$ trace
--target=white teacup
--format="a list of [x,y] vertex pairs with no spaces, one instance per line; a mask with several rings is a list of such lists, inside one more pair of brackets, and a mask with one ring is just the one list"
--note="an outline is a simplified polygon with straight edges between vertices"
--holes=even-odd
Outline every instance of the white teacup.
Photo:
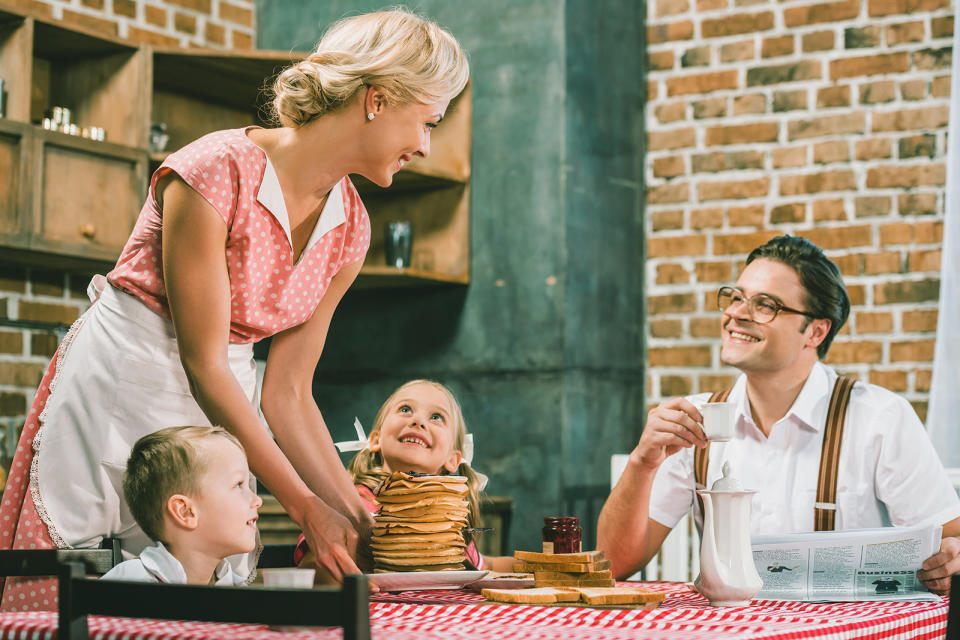
[[270,587],[293,588],[312,588],[314,583],[315,569],[309,568],[272,568],[268,569],[260,569],[263,576],[264,585]]
[[736,411],[736,404],[731,402],[706,402],[697,407],[703,417],[703,429],[709,441],[725,442],[733,439]]

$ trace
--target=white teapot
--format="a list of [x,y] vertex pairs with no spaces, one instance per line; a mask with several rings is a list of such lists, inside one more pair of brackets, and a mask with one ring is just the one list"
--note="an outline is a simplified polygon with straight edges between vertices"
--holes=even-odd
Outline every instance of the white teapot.
[[700,574],[695,582],[696,589],[708,599],[712,606],[745,606],[760,590],[763,584],[753,560],[750,537],[751,501],[755,491],[743,489],[739,481],[732,477],[730,462],[725,462],[722,469],[723,477],[715,482],[710,491],[697,490],[703,501],[704,517],[700,559]]

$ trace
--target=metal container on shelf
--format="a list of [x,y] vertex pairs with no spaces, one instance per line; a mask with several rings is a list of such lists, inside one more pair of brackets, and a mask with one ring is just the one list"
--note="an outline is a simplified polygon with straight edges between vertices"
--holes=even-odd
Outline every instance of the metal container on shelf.
[[72,113],[70,109],[62,106],[53,106],[51,112],[52,112],[51,119],[54,129],[65,132],[68,132],[71,121]]

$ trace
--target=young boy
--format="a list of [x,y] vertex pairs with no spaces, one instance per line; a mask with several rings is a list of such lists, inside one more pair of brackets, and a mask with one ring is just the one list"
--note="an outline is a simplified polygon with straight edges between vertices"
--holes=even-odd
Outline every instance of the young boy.
[[187,426],[163,429],[139,439],[131,451],[123,481],[124,496],[136,522],[157,544],[144,550],[139,558],[122,562],[102,577],[107,579],[184,584],[207,584],[228,585],[243,584],[246,580],[232,570],[225,557],[252,551],[257,543],[257,511],[263,501],[250,487],[250,473],[242,446],[235,437],[220,427]]

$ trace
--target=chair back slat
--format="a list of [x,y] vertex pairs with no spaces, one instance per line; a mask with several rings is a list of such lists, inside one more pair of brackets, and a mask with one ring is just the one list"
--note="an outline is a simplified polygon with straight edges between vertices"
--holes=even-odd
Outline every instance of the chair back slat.
[[88,574],[104,574],[114,566],[113,550],[109,549],[34,549],[32,550],[5,550],[0,553],[0,576],[57,576],[60,572],[60,565],[65,562],[73,562],[80,563]]
[[366,576],[346,576],[343,588],[286,589],[251,587],[225,587],[94,580],[83,577],[79,565],[65,565],[60,588],[61,640],[81,640],[87,637],[86,615],[97,615],[172,620],[189,620],[298,626],[343,626],[345,640],[365,640],[369,638],[369,588]]

